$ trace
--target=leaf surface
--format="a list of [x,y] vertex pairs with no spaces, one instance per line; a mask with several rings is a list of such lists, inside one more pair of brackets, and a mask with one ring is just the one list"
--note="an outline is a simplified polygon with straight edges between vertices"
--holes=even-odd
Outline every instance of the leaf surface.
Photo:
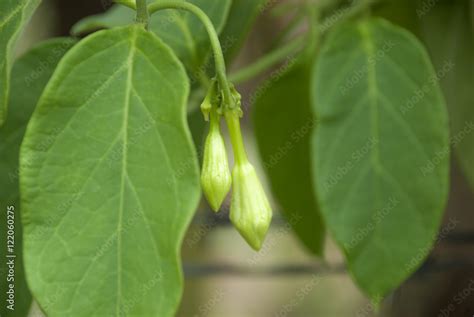
[[[41,94],[57,64],[64,54],[75,42],[70,39],[62,38],[48,41],[33,49],[16,61],[12,69],[12,78],[9,104],[10,108],[9,120],[0,129],[0,155],[1,159],[0,164],[0,201],[3,206],[14,206],[15,210],[15,295],[15,311],[7,310],[6,305],[1,305],[0,316],[27,316],[31,302],[31,295],[25,281],[23,265],[22,242],[22,228],[20,219],[19,188],[18,180],[19,156],[20,145],[22,141],[27,124]],[[6,293],[8,286],[6,279],[2,279],[0,299],[2,303],[6,303]],[[6,237],[6,224],[2,224],[0,231],[3,246],[7,246]],[[6,248],[1,248],[0,257],[6,259]],[[3,217],[2,222],[8,219]],[[2,273],[2,277],[8,276]],[[3,265],[1,269],[6,269]]]
[[313,143],[314,175],[320,205],[326,225],[345,254],[350,272],[362,290],[375,299],[382,297],[408,277],[423,261],[433,244],[447,199],[449,162],[448,122],[444,101],[427,53],[415,37],[406,31],[381,19],[370,19],[346,24],[336,29],[328,38],[314,72],[313,107],[320,122],[316,129]]
[[314,254],[322,255],[325,231],[317,203],[311,177],[310,146],[310,137],[315,124],[315,119],[311,111],[310,94],[310,82],[311,68],[309,63],[299,63],[294,65],[281,76],[264,84],[257,90],[258,96],[254,106],[254,119],[255,133],[264,168],[269,178],[271,187],[276,199],[281,207],[281,211],[302,243]]
[[197,159],[186,123],[186,102],[189,90],[189,83],[182,65],[167,46],[155,36],[137,25],[94,33],[71,49],[60,63],[40,100],[29,124],[21,150],[20,162],[26,272],[30,287],[40,305],[49,316],[173,316],[182,292],[182,274],[179,254],[182,238],[199,200],[199,183]]
[[41,0],[2,0],[0,3],[0,126],[6,121],[8,97],[10,84],[9,83],[11,66],[13,62],[13,56],[16,40],[36,8],[39,4]]

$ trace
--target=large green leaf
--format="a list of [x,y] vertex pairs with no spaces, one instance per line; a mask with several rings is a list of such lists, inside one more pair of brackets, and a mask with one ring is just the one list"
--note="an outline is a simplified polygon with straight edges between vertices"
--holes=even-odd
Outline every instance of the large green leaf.
[[186,123],[186,102],[189,90],[189,83],[182,65],[165,44],[152,34],[137,25],[94,33],[71,49],[60,63],[40,100],[27,129],[20,156],[22,217],[24,226],[25,267],[30,288],[39,303],[49,316],[172,316],[177,307],[182,291],[182,274],[179,254],[183,236],[195,210],[200,195],[197,159]]
[[[23,138],[26,126],[41,94],[58,62],[74,42],[70,39],[56,39],[47,42],[33,49],[16,61],[12,69],[11,91],[9,100],[10,112],[9,119],[0,130],[0,155],[1,159],[0,164],[0,201],[3,206],[14,206],[16,214],[15,221],[15,311],[9,311],[4,304],[0,307],[0,316],[27,316],[31,302],[31,295],[27,287],[24,276],[22,248],[22,231],[20,219],[18,174],[20,145]],[[6,303],[6,293],[8,286],[6,279],[2,278],[0,299],[1,303]],[[2,245],[6,247],[6,226],[3,222],[7,219],[3,216],[0,231]],[[1,247],[0,256],[4,260],[6,256],[6,249]],[[6,274],[0,274],[3,278]]]
[[310,96],[310,63],[301,63],[291,69],[271,83],[271,86],[264,84],[254,106],[254,118],[255,132],[264,167],[269,178],[271,187],[275,197],[281,206],[281,211],[293,228],[298,237],[309,250],[318,255],[322,255],[325,231],[314,193],[311,175],[310,150],[310,136],[315,124],[315,119],[311,113]]
[[373,298],[385,295],[410,275],[421,263],[432,246],[442,215],[447,198],[449,161],[448,122],[443,98],[427,53],[415,37],[406,31],[381,19],[370,19],[355,23],[348,23],[336,29],[327,40],[315,69],[313,105],[319,121],[313,143],[314,169],[318,197],[326,225],[345,254],[350,271],[360,287]]
[[[209,37],[202,23],[191,13],[184,11],[171,9],[157,12],[150,18],[149,29],[158,35],[165,43],[169,45],[191,73],[202,72],[202,68],[210,50]],[[124,25],[132,23],[135,18],[135,12],[128,8],[121,6],[114,6],[106,13],[86,18],[74,26],[72,31],[76,34],[92,31],[101,28],[107,28]],[[213,23],[217,31],[220,32],[225,23],[230,6],[232,0],[221,0],[217,1],[201,0],[189,0],[189,2],[201,8],[209,17]]]
[[432,57],[446,97],[450,114],[452,142],[458,161],[472,188],[474,191],[474,90],[474,65],[473,61],[474,51],[474,33],[471,21],[471,15],[469,1],[442,1],[422,16],[421,21],[423,36]]
[[16,41],[20,33],[34,11],[39,4],[41,0],[2,0],[0,3],[0,125],[2,125],[6,119],[9,87],[10,68],[13,61],[13,54]]
[[236,54],[241,45],[242,45],[258,15],[262,10],[263,6],[268,0],[233,0],[232,4],[226,24],[220,36],[220,39],[227,62],[229,63]]

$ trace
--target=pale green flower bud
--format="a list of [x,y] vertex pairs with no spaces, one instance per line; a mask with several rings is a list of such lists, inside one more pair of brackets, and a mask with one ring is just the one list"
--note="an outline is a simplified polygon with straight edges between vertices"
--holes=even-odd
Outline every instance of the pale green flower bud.
[[237,163],[234,167],[232,172],[233,182],[233,189],[230,212],[230,218],[235,227],[253,249],[258,251],[262,245],[270,224],[272,216],[272,211],[268,200],[254,168],[246,159],[244,162]]
[[210,129],[205,143],[201,181],[202,188],[205,196],[211,207],[214,211],[218,211],[222,203],[230,189],[231,185],[231,177],[224,140],[221,134],[219,124],[219,117],[214,108],[211,112],[210,121]]

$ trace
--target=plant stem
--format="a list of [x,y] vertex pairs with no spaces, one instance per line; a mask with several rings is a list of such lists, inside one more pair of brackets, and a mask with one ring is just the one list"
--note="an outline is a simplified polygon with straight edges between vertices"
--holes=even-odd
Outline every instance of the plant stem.
[[170,9],[174,9],[185,10],[195,15],[203,24],[209,36],[211,45],[214,55],[217,77],[224,96],[224,105],[233,107],[234,103],[234,99],[231,92],[229,84],[227,80],[225,63],[224,58],[217,33],[209,17],[198,7],[188,2],[166,1],[159,1],[161,2],[149,4],[148,9],[149,13],[152,14],[159,10]]
[[316,53],[319,42],[321,32],[319,27],[320,11],[320,7],[311,5],[307,2],[305,6],[307,11],[308,25],[309,28],[308,33],[308,37],[309,37],[307,46],[306,46],[304,54],[304,58],[313,59]]
[[147,29],[148,25],[149,13],[148,14],[147,1],[145,0],[136,0],[136,10],[137,14],[136,19],[137,22],[143,24]]
[[233,111],[225,111],[224,115],[227,125],[230,137],[234,155],[235,163],[238,164],[244,163],[248,160],[244,145],[240,125],[240,119],[237,113]]
[[[341,14],[340,18],[336,22],[332,22],[333,17],[326,18],[322,23],[318,23],[320,15],[320,8],[306,8],[310,10],[308,16],[310,19],[309,32],[307,32],[309,39],[299,38],[275,50],[264,56],[252,64],[234,73],[229,75],[229,79],[236,84],[245,81],[258,75],[288,57],[289,54],[297,52],[301,47],[299,46],[307,46],[307,50],[308,54],[314,51],[317,47],[321,35],[327,32],[342,21],[352,17],[368,9],[376,0],[361,0]],[[320,25],[331,25],[325,29],[317,26]]]
[[264,56],[252,64],[240,70],[233,74],[228,75],[230,80],[235,83],[239,83],[254,77],[259,74],[278,63],[285,59],[289,57],[290,54],[295,53],[304,45],[305,39],[300,37],[285,45],[279,48]]

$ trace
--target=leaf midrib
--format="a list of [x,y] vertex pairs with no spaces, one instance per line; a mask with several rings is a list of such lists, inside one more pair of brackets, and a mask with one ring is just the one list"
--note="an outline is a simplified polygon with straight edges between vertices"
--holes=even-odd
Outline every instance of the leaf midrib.
[[[378,192],[379,187],[378,183],[381,178],[389,178],[391,183],[395,186],[402,195],[405,196],[411,207],[416,211],[419,209],[413,200],[403,189],[403,188],[396,179],[382,164],[380,158],[380,151],[379,147],[380,141],[379,128],[379,104],[384,95],[379,95],[378,91],[376,69],[376,56],[375,47],[372,39],[373,37],[370,33],[369,25],[365,23],[360,24],[358,29],[362,37],[363,47],[367,57],[367,79],[368,95],[371,111],[371,133],[372,137],[375,141],[375,145],[371,148],[371,159],[375,174],[374,181],[375,211],[380,207],[380,196]],[[381,226],[375,226],[375,227],[370,236],[375,236],[377,229]],[[420,150],[426,157],[427,155],[424,146]],[[420,143],[418,139],[414,140]],[[343,216],[344,220],[345,222],[345,216]],[[414,214],[419,215],[416,212]],[[420,219],[423,224],[422,219]]]
[[137,30],[135,27],[132,32],[132,37],[130,47],[130,51],[127,60],[128,69],[127,69],[126,92],[125,90],[124,112],[122,124],[123,145],[122,148],[122,169],[121,174],[120,197],[119,213],[117,223],[117,289],[116,312],[116,316],[120,316],[120,307],[122,292],[122,278],[121,272],[122,268],[121,257],[122,223],[124,209],[125,185],[127,176],[128,134],[128,128],[130,105],[132,83],[132,79],[134,64],[135,49],[137,37]]
[[378,98],[376,73],[375,64],[375,49],[373,41],[372,43],[369,27],[367,23],[360,24],[358,29],[362,37],[363,47],[366,53],[367,59],[367,76],[368,98],[370,106],[371,134],[375,141],[376,146],[373,147],[371,153],[372,162],[377,170],[380,166],[380,154],[378,145],[380,141],[379,130]]
[[[371,212],[375,212],[380,205],[380,195],[378,191],[379,185],[379,179],[378,174],[380,174],[383,169],[381,165],[379,147],[380,142],[379,129],[379,120],[377,90],[377,84],[375,64],[375,49],[370,32],[368,23],[360,23],[358,29],[362,38],[362,49],[366,52],[368,99],[370,106],[370,110],[371,134],[374,141],[374,146],[371,147],[371,159],[375,174],[373,177],[374,183],[374,206]],[[377,230],[378,226],[376,226],[371,235],[374,235]],[[343,217],[345,221],[345,213]]]

